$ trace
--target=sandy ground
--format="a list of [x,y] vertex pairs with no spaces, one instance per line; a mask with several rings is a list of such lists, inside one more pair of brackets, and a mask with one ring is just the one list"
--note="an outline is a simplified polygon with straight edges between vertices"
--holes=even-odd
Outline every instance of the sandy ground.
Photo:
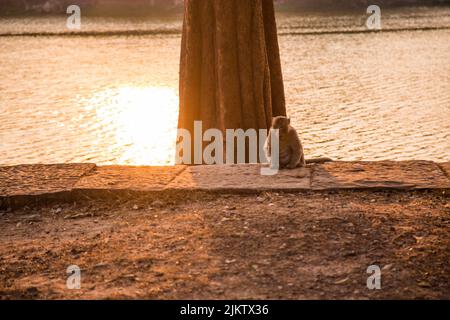
[[[0,212],[0,299],[37,298],[43,299],[70,298],[102,299],[107,298],[186,299],[319,299],[450,298],[450,212],[449,197],[437,192],[362,192],[343,191],[334,193],[264,193],[253,195],[230,195],[192,194],[155,197],[133,197],[104,200],[87,200],[77,203],[42,206]],[[369,290],[366,285],[368,265],[379,265],[382,270],[381,290]],[[71,264],[81,267],[81,290],[69,290],[66,286],[66,270]]]

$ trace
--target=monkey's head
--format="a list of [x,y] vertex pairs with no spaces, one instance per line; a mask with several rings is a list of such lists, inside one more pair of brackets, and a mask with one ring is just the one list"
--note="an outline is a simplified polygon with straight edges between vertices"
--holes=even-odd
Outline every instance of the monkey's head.
[[278,129],[282,132],[287,132],[290,124],[290,118],[288,118],[284,116],[277,116],[272,119],[272,128],[274,129]]

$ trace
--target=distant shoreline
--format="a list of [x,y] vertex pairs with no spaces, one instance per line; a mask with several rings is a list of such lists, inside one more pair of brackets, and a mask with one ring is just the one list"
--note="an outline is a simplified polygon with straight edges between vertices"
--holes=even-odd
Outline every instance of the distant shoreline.
[[[168,8],[143,6],[113,7],[87,7],[80,5],[83,12],[86,16],[93,17],[109,17],[113,18],[136,17],[146,17],[183,16],[183,6]],[[297,14],[301,13],[312,14],[327,14],[358,13],[367,8],[363,4],[342,6],[336,5],[332,5],[320,8],[314,5],[282,4],[277,4],[276,7],[277,12],[284,13],[292,13]],[[8,9],[6,6],[0,7],[0,18],[7,17],[26,17],[49,16],[66,16],[65,7],[61,7],[51,11],[37,10],[28,10]],[[385,5],[384,8],[393,10],[398,9],[406,9],[423,8],[450,7],[450,1],[447,2],[426,4],[418,2],[414,4]]]
[[[0,33],[0,37],[68,37],[72,36],[77,37],[97,37],[120,36],[141,36],[164,35],[181,35],[181,30],[177,29],[172,29],[168,30],[138,30],[98,31],[72,32],[41,32],[19,33]],[[325,30],[315,31],[293,32],[281,32],[277,34],[280,36],[300,36],[319,35],[342,34],[352,34],[375,33],[400,32],[423,31],[450,30],[450,26],[446,26],[442,27],[428,27],[406,28],[396,28],[377,30],[360,29],[352,30]]]

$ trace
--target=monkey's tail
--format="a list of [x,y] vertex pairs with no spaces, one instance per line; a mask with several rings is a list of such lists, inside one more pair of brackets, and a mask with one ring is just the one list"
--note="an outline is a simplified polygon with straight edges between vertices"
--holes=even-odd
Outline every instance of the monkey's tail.
[[326,157],[319,157],[321,158],[307,159],[306,158],[306,163],[308,164],[321,163],[330,162],[334,161],[330,158]]

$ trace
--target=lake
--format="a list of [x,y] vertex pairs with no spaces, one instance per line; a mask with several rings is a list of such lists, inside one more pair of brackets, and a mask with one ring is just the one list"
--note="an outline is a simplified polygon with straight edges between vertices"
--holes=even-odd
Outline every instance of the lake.
[[[31,163],[90,162],[99,164],[168,165],[173,163],[178,107],[178,78],[181,16],[143,18],[82,18],[82,35],[69,35],[65,17],[0,17],[0,165]],[[365,33],[366,12],[338,14],[278,13],[279,38],[289,116],[302,139],[308,157],[327,156],[341,160],[420,159],[449,162],[450,136],[450,7],[426,8],[413,8],[382,11],[382,33]]]

